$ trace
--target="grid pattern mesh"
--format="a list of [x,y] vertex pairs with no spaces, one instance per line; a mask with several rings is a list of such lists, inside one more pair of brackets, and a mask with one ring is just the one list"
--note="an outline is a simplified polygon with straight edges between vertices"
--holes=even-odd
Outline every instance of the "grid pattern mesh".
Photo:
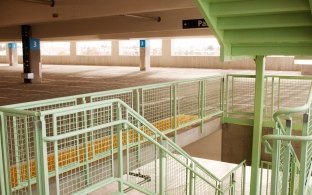
[[205,116],[212,114],[221,110],[221,94],[222,84],[223,86],[222,78],[218,77],[217,78],[213,78],[205,80],[204,92],[205,104],[204,112]]
[[255,85],[255,78],[239,78],[233,77],[232,81],[230,82],[231,88],[231,93],[229,93],[229,96],[232,102],[229,103],[229,109],[231,112],[235,112],[252,113],[254,108],[255,89],[253,87],[249,87]]
[[99,107],[87,108],[82,111],[61,113],[53,116],[53,129],[54,135],[61,135],[91,127],[96,128],[91,132],[78,135],[56,141],[58,142],[51,143],[55,149],[53,153],[47,154],[50,158],[49,163],[48,161],[50,171],[55,170],[57,186],[56,190],[60,192],[60,194],[72,194],[91,186],[106,179],[113,177],[113,156],[111,152],[114,147],[116,147],[116,135],[114,138],[113,128],[102,128],[101,125],[111,122],[113,113],[111,106],[103,106]]
[[190,82],[188,83],[179,83],[177,87],[177,91],[178,111],[178,116],[180,117],[177,122],[178,126],[181,126],[199,118],[199,108],[200,102],[199,104],[200,92],[199,94],[200,88],[200,83],[198,82]]
[[6,149],[8,157],[8,164],[9,168],[8,170],[9,174],[10,186],[13,194],[32,194],[32,190],[31,186],[35,181],[36,172],[36,168],[34,158],[35,154],[34,143],[34,135],[35,123],[36,121],[34,117],[19,115],[8,114],[4,114],[5,125],[7,130],[7,134],[3,141],[7,142]]
[[[264,80],[264,119],[271,120],[274,113],[278,110],[282,108],[289,107],[296,107],[304,105],[307,101],[308,96],[310,91],[311,83],[311,79],[301,79],[297,77],[289,78],[291,77],[267,76]],[[227,75],[227,90],[226,92],[227,96],[225,100],[225,107],[226,105],[225,113],[227,117],[241,118],[252,119],[253,115],[255,92],[255,80],[254,76],[250,76],[248,75],[244,76],[238,75]],[[293,115],[293,120],[301,122],[302,113],[297,113],[299,114]]]
[[239,194],[243,194],[245,190],[244,181],[245,167],[244,165],[240,165],[239,168],[232,171],[226,177],[222,179],[221,188],[222,186],[223,194],[226,195]]
[[142,102],[143,110],[143,114],[144,118],[155,125],[160,131],[164,131],[172,128],[172,105],[171,90],[171,86],[169,85],[170,86],[158,87],[159,88],[145,89],[143,91],[143,104]]

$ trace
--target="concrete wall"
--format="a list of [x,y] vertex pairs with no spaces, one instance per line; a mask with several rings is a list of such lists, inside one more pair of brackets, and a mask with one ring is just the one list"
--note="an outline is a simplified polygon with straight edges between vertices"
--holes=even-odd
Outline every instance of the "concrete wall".
[[[249,126],[232,124],[222,124],[222,150],[221,159],[226,162],[238,164],[244,160],[246,160],[248,166],[251,164],[252,150],[252,146],[253,126]],[[261,159],[265,161],[271,161],[271,155],[265,154],[264,150],[264,146],[262,143],[261,155]],[[297,142],[292,143],[298,157],[300,159],[300,144]],[[272,134],[273,130],[270,128],[263,128],[263,135]],[[302,131],[293,131],[293,135],[300,135]]]
[[[171,39],[163,39],[162,46],[162,56],[151,56],[151,67],[170,67],[193,68],[227,69],[248,69],[250,70],[255,69],[255,62],[251,59],[240,60],[228,62],[222,62],[219,60],[219,56],[171,56]],[[112,56],[80,56],[76,55],[76,42],[71,42],[71,54],[68,56],[42,56],[42,64],[56,64],[79,65],[94,65],[117,66],[139,66],[139,56],[119,56],[118,40],[112,40]],[[301,65],[294,65],[294,61],[293,57],[268,57],[267,60],[266,70],[301,71]],[[0,63],[8,63],[8,56],[0,56]],[[20,55],[19,59],[19,63],[22,63],[22,58]]]

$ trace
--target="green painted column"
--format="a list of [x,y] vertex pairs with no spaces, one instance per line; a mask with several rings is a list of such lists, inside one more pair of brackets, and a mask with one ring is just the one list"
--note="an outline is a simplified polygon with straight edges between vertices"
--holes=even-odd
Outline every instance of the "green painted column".
[[260,190],[259,189],[260,182],[259,177],[260,179],[260,173],[259,169],[261,158],[261,148],[262,128],[263,114],[264,86],[265,64],[265,57],[263,56],[256,56],[255,63],[256,61],[256,82],[255,91],[254,114],[254,122],[253,133],[252,156],[251,178],[250,189],[250,194],[254,195],[258,195]]

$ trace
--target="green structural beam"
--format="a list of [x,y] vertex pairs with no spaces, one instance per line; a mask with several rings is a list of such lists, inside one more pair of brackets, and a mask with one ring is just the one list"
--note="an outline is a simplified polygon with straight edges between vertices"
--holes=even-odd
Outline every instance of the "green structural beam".
[[227,16],[250,15],[268,14],[275,13],[281,13],[298,11],[310,11],[309,7],[309,3],[307,1],[299,0],[294,1],[294,0],[263,0],[259,1],[238,1],[219,3],[211,3],[210,12],[211,15],[216,17],[223,16],[221,17]]
[[218,22],[217,25],[218,29],[224,30],[237,29],[243,29],[266,28],[289,27],[312,26],[311,14],[310,10],[305,12],[285,13],[281,14],[273,14],[263,15],[262,17],[256,16],[251,16],[247,17],[241,16],[236,17],[230,16],[232,17],[222,17],[218,18]]
[[287,27],[283,28],[267,28],[259,29],[237,30],[226,30],[224,33],[224,41],[227,43],[264,43],[268,42],[279,43],[284,43],[286,42],[293,43],[304,42],[302,43],[308,42],[312,43],[312,28],[310,27],[298,27],[296,28]]
[[252,156],[251,178],[250,189],[250,194],[254,195],[258,195],[260,190],[259,191],[260,183],[260,169],[259,169],[261,158],[261,148],[262,126],[263,116],[264,94],[264,86],[265,64],[265,57],[263,56],[257,56],[255,60],[256,64],[256,81],[254,111],[254,124],[253,133]]

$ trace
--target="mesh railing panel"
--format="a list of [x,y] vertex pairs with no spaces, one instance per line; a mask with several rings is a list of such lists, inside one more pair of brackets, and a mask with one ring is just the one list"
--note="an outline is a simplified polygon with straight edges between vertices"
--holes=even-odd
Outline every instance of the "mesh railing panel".
[[18,115],[7,113],[3,115],[4,120],[3,122],[7,132],[2,138],[1,142],[8,143],[4,146],[7,153],[7,161],[8,165],[7,170],[9,178],[9,183],[11,190],[11,194],[33,194],[32,189],[32,184],[35,183],[36,169],[35,161],[34,159],[35,155],[34,142],[35,142],[34,137],[35,124],[38,120],[34,117],[23,115]]
[[205,80],[204,93],[205,102],[204,106],[204,114],[207,115],[212,114],[221,110],[221,98],[222,94],[221,91],[223,83],[223,81],[222,83],[223,78],[217,77],[216,78],[212,78]]
[[171,86],[169,85],[167,86],[162,87],[147,89],[143,89],[143,100],[142,105],[143,109],[143,114],[144,118],[155,125],[159,130],[164,131],[172,128],[172,115],[173,117],[172,109],[172,105]]
[[178,126],[181,126],[199,118],[199,107],[200,101],[199,103],[200,96],[200,92],[199,94],[200,88],[200,84],[201,83],[193,81],[195,82],[183,83],[179,83],[177,86],[177,92],[178,110],[177,112],[179,117],[181,117],[177,122]]

